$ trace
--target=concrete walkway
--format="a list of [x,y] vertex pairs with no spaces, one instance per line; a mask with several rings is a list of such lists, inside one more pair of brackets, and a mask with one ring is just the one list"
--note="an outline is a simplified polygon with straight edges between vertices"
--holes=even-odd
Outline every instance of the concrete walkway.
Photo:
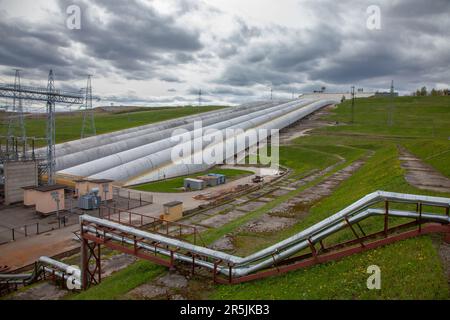
[[424,163],[423,161],[412,154],[405,149],[399,146],[399,151],[401,164],[402,168],[406,170],[405,178],[408,183],[420,189],[446,193],[450,193],[450,179],[446,177],[429,165]]
[[28,238],[24,238],[0,246],[0,265],[5,265],[10,267],[10,271],[32,264],[42,256],[47,256],[52,257],[74,249],[80,246],[78,241],[73,240],[75,235],[72,233],[80,229],[79,225],[74,225],[61,229],[52,231]]

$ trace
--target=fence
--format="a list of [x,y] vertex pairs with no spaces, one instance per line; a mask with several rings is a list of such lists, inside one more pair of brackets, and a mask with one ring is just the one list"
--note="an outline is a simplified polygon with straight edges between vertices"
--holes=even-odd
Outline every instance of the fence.
[[21,238],[25,238],[31,236],[39,235],[44,233],[70,226],[78,223],[78,217],[76,214],[76,219],[71,219],[70,214],[61,214],[55,225],[52,225],[47,222],[43,223],[41,222],[37,222],[14,227],[8,227],[2,226],[3,231],[0,231],[0,244],[4,244],[10,242],[15,241]]
[[153,204],[153,195],[145,192],[141,192],[135,191],[129,189],[125,189],[118,187],[113,187],[113,197],[114,203],[116,203],[118,207],[122,207],[127,208],[127,210],[133,209],[147,205]]
[[199,239],[203,242],[200,237],[197,227],[176,222],[173,222],[162,219],[133,212],[126,209],[122,209],[114,207],[105,206],[101,206],[99,212],[99,217],[105,219],[129,226],[143,229],[157,233],[178,238],[188,235],[193,237],[192,240],[195,245],[198,239]]

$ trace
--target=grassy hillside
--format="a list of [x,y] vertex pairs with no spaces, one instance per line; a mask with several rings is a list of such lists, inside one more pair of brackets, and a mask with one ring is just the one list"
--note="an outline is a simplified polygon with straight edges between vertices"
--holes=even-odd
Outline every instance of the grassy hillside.
[[[397,146],[402,145],[450,178],[450,140],[450,97],[398,97],[395,102],[393,126],[388,126],[387,121],[390,100],[385,98],[357,99],[355,123],[351,124],[350,102],[346,102],[338,107],[328,119],[338,122],[339,126],[321,128],[313,131],[311,136],[296,139],[292,145],[280,151],[282,163],[295,169],[293,174],[297,176],[315,169],[320,169],[345,159],[334,171],[338,170],[364,156],[371,155],[363,167],[336,189],[332,195],[315,203],[307,215],[291,227],[277,232],[251,235],[241,233],[237,230],[242,224],[267,212],[272,208],[322,180],[325,176],[283,196],[252,212],[217,229],[208,230],[201,235],[205,243],[211,243],[226,234],[235,233],[237,254],[242,255],[254,252],[300,231],[333,214],[368,193],[378,190],[445,196],[450,197],[450,193],[444,194],[419,190],[408,184],[404,178],[404,171],[400,166]],[[210,279],[196,278],[190,281],[189,298],[231,299],[449,299],[449,287],[437,249],[437,238],[430,236],[423,236],[346,258],[340,261],[324,264],[274,277],[238,285],[211,285]],[[100,299],[117,282],[121,289],[115,289],[107,297],[119,299],[136,284],[148,281],[160,273],[161,267],[153,265],[148,270],[148,277],[132,273],[133,267],[114,275],[104,283],[78,296],[82,298]],[[369,291],[366,286],[367,267],[374,264],[381,268],[382,290]],[[368,220],[362,225],[365,230],[369,231],[380,227],[382,222],[375,220]],[[352,233],[348,231],[336,236],[335,240],[351,239]]]
[[[144,111],[122,112],[113,113],[111,112],[95,112],[95,122],[97,134],[101,134],[163,121],[210,111],[222,108],[218,106],[205,106],[203,107],[178,107],[156,108],[149,108]],[[59,114],[56,118],[56,139],[57,143],[78,139],[80,138],[82,123],[82,114],[78,112],[70,114]],[[45,137],[46,120],[45,117],[34,117],[26,119],[26,129],[28,137]]]
[[[357,100],[355,122],[350,124],[351,115],[350,102],[343,103],[329,119],[340,123],[340,126],[328,127],[316,130],[312,136],[296,139],[296,146],[331,152],[337,148],[347,147],[375,152],[364,167],[344,183],[329,197],[320,201],[313,206],[306,218],[290,228],[264,237],[264,241],[253,242],[252,250],[245,249],[247,243],[252,242],[254,238],[247,238],[246,242],[238,241],[238,250],[247,253],[253,252],[281,240],[306,228],[336,212],[368,193],[378,190],[393,191],[445,196],[450,197],[450,193],[441,194],[419,190],[407,184],[398,157],[397,146],[401,144],[449,177],[450,149],[450,99],[446,97],[401,98],[395,99],[394,120],[392,127],[387,125],[387,114],[391,100],[384,98]],[[449,299],[449,289],[440,259],[431,237],[422,237],[401,242],[369,252],[352,256],[341,261],[329,263],[275,277],[234,286],[217,286],[208,297],[215,299]],[[376,291],[367,290],[365,283],[367,276],[366,269],[374,263],[382,269],[382,290]],[[380,226],[381,221],[369,221],[362,226],[367,230],[374,229]],[[267,211],[270,207],[259,209],[258,216]],[[341,236],[342,240],[351,238],[351,233]],[[349,161],[349,154],[340,154]]]

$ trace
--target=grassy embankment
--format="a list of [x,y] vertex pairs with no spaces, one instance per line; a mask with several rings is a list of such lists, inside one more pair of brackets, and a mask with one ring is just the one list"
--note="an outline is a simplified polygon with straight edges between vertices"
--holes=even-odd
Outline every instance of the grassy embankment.
[[[241,224],[265,213],[278,204],[288,199],[307,187],[319,182],[322,178],[275,200],[263,207],[218,229],[206,231],[201,237],[209,243],[228,233],[234,233],[237,252],[242,255],[255,251],[295,233],[329,216],[368,193],[379,190],[446,196],[450,195],[421,191],[407,184],[398,157],[397,145],[402,145],[444,174],[449,175],[450,151],[450,97],[403,97],[395,99],[394,122],[392,126],[387,126],[387,117],[390,101],[384,98],[357,100],[355,123],[348,123],[351,118],[349,101],[341,105],[329,119],[340,122],[340,126],[322,128],[314,131],[312,136],[296,139],[293,146],[283,147],[281,151],[281,162],[295,169],[295,175],[301,175],[308,171],[325,167],[343,157],[347,163],[340,164],[335,170],[345,166],[369,152],[374,152],[364,166],[349,179],[343,182],[332,195],[314,204],[307,215],[292,227],[275,233],[251,235],[237,231]],[[258,281],[232,286],[214,286],[201,296],[216,299],[427,299],[449,299],[449,289],[433,238],[425,236],[396,243],[392,245],[349,257],[339,261],[325,264]],[[138,262],[146,265],[147,270],[140,274],[133,272],[136,265],[117,273],[100,285],[78,296],[78,298],[100,299],[105,298],[120,298],[133,287],[145,282],[164,271],[159,267],[145,262]],[[367,266],[377,264],[382,270],[382,290],[372,292],[366,288]],[[368,231],[380,227],[381,221],[369,220],[362,225]],[[333,240],[351,238],[350,231],[335,236]],[[110,286],[121,287],[111,294]],[[198,282],[206,281],[200,278]]]
[[[377,190],[383,190],[434,195],[443,195],[432,192],[424,192],[407,184],[398,159],[397,145],[403,145],[447,176],[450,159],[450,143],[448,139],[450,132],[450,98],[444,97],[408,98],[395,99],[394,122],[392,127],[386,125],[389,99],[374,99],[358,100],[354,124],[319,129],[310,137],[297,139],[296,144],[328,150],[338,145],[367,149],[375,152],[363,168],[346,181],[329,197],[318,202],[311,208],[307,217],[291,228],[259,238],[264,240],[252,244],[252,252],[295,233],[327,217],[368,193]],[[431,237],[423,237],[404,241],[382,248],[334,262],[294,272],[281,276],[235,286],[218,286],[209,297],[219,299],[231,298],[238,299],[371,299],[445,299],[449,297],[449,290],[441,262]],[[382,269],[382,290],[372,291],[366,289],[367,267],[374,263]],[[330,119],[345,124],[351,118],[349,102],[339,107]],[[253,238],[245,234],[237,237],[238,251],[245,252]],[[361,225],[367,230],[380,228],[382,221],[372,219]],[[351,234],[347,232],[336,236],[333,240],[351,238]],[[400,221],[389,221],[394,224]]]

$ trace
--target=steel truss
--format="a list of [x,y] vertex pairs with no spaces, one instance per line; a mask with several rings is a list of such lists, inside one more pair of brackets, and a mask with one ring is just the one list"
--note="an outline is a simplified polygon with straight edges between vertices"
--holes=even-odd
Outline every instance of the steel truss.
[[[382,218],[381,230],[368,232],[361,226],[360,222],[365,219],[355,220],[355,216],[362,213],[355,208],[355,204],[376,204],[374,194],[369,195],[345,209],[350,213],[344,216],[337,214],[311,227],[320,226],[314,234],[306,238],[307,244],[304,249],[300,249],[286,258],[280,259],[283,250],[289,250],[293,247],[281,247],[266,258],[273,261],[249,273],[237,273],[235,268],[242,268],[242,264],[233,263],[231,259],[240,259],[248,261],[252,261],[256,264],[265,258],[257,253],[253,254],[253,261],[248,258],[236,258],[221,252],[190,244],[185,241],[169,239],[163,236],[129,227],[112,221],[86,216],[81,217],[81,238],[84,239],[82,252],[84,289],[94,282],[90,280],[93,274],[89,268],[89,243],[100,245],[144,259],[169,268],[175,268],[177,263],[181,265],[189,265],[192,273],[195,274],[197,268],[205,268],[211,271],[214,283],[222,283],[235,284],[259,279],[343,258],[354,254],[363,252],[406,239],[432,233],[439,233],[444,234],[444,240],[450,243],[450,199],[379,192],[377,193],[389,195],[391,200],[384,200],[384,210],[374,209],[377,217]],[[353,238],[343,242],[324,244],[326,240],[339,231],[350,231]],[[390,203],[416,204],[416,212],[393,210],[389,209]],[[439,208],[444,209],[444,214],[432,214],[423,212],[423,206]],[[390,225],[389,217],[394,217],[413,220],[409,222],[397,225]],[[327,228],[333,229],[326,236],[317,238],[317,234],[326,232]],[[339,227],[331,220],[336,217],[340,218]],[[101,264],[98,256],[95,261],[95,265]],[[330,223],[330,227],[325,227],[325,223]]]

